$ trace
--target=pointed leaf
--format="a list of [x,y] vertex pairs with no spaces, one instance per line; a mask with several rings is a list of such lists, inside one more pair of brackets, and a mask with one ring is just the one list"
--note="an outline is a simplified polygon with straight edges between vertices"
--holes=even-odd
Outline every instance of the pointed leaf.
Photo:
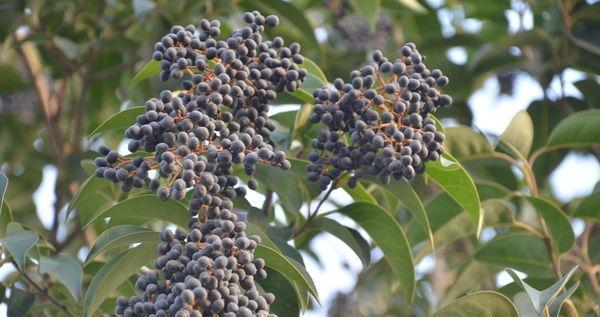
[[146,243],[150,244],[159,242],[160,233],[156,231],[147,228],[130,225],[121,225],[112,227],[104,231],[96,240],[93,246],[90,250],[85,261],[86,265],[97,256],[111,249],[119,247],[128,246],[135,243]]
[[455,158],[445,152],[437,161],[431,162],[426,165],[426,174],[434,181],[460,205],[468,214],[477,228],[476,234],[478,237],[481,230],[483,219],[479,197],[475,184],[471,177]]
[[68,205],[67,210],[67,218],[73,209],[79,207],[81,203],[86,198],[91,195],[98,195],[98,190],[107,187],[111,185],[112,183],[103,178],[97,177],[94,173],[94,175],[89,176],[87,180],[81,185],[76,193],[73,198]]
[[555,299],[551,304],[549,308],[550,317],[559,317],[560,309],[561,311],[562,306],[567,299],[576,291],[580,284],[580,282],[576,282],[568,289]]
[[138,84],[140,82],[145,79],[159,75],[161,71],[160,64],[161,63],[155,60],[151,60],[147,63],[146,63],[134,77],[131,81],[130,84],[130,88],[132,88]]
[[90,283],[85,295],[82,316],[87,317],[91,316],[110,295],[113,291],[132,275],[136,273],[141,267],[149,263],[157,257],[156,250],[156,243],[150,244],[142,244],[134,248],[128,250],[112,258],[105,264],[101,268],[94,277]]
[[73,257],[66,255],[58,255],[52,258],[41,256],[39,263],[39,274],[48,274],[63,284],[78,303],[81,300],[82,292],[82,283],[83,273],[80,262]]
[[511,267],[535,277],[548,277],[553,275],[545,243],[538,237],[526,232],[519,231],[512,232],[498,236],[485,244],[477,251],[474,257],[478,260],[504,266]]
[[7,225],[13,221],[12,214],[6,202],[2,202],[1,206],[0,217],[0,238],[4,238],[6,236],[7,232]]
[[377,20],[380,10],[381,5],[380,0],[350,0],[353,6],[357,11],[361,13],[361,15],[366,21],[369,25],[371,29],[374,29],[376,20]]
[[573,114],[564,119],[554,128],[547,141],[547,146],[554,148],[567,147],[579,147],[600,144],[600,125],[597,123],[600,122],[600,110],[596,109],[591,110],[581,111]]
[[376,205],[362,202],[358,202],[349,205],[335,211],[352,219],[368,233],[373,240],[381,249],[387,261],[400,282],[405,295],[410,302],[414,298],[415,286],[414,264],[409,243],[404,232],[399,224],[394,217]]
[[534,131],[533,122],[527,111],[523,110],[518,112],[512,119],[505,131],[504,131],[500,137],[500,141],[509,144],[522,154],[526,158],[529,154],[533,141],[533,133]]
[[429,317],[482,317],[486,316],[503,317],[520,317],[515,307],[510,300],[500,293],[489,291],[483,291],[481,292],[476,292],[465,296],[442,308]]
[[427,11],[427,9],[422,6],[417,0],[397,0],[398,2],[412,11],[418,13],[426,13]]
[[460,125],[459,126],[447,128],[445,133],[446,139],[443,144],[445,149],[458,160],[480,154],[491,153],[493,150],[490,144],[482,134],[476,132],[473,128]]
[[554,247],[558,252],[563,253],[571,249],[571,248],[575,242],[575,236],[569,219],[565,213],[557,206],[551,202],[543,198],[533,197],[525,197],[524,199],[528,201],[539,213],[540,215],[545,221],[549,231],[552,241]]
[[267,274],[267,278],[258,282],[261,287],[267,292],[270,292],[277,295],[277,297],[274,303],[270,305],[270,313],[280,316],[300,316],[300,296],[298,293],[298,289],[283,275],[277,271],[272,269],[269,267],[265,267]]
[[255,251],[255,257],[264,259],[267,266],[277,271],[286,277],[291,282],[297,283],[300,287],[309,291],[314,297],[318,299],[318,293],[315,285],[305,268],[296,261],[284,255],[280,251],[263,245],[258,245]]
[[594,192],[589,196],[579,203],[574,213],[574,216],[580,218],[588,219],[593,221],[600,222],[600,192]]
[[301,65],[301,67],[306,69],[307,70],[309,74],[313,75],[315,78],[319,80],[322,85],[327,85],[328,81],[325,74],[324,73],[318,65],[313,61],[312,60],[305,57],[303,62]]
[[128,108],[117,113],[108,118],[91,132],[88,134],[88,138],[92,136],[101,132],[112,130],[116,130],[120,129],[124,130],[130,126],[134,123],[138,115],[142,114],[146,108],[142,106],[136,107]]
[[[8,184],[9,181],[7,177],[4,173],[0,172],[0,204],[4,201],[4,195],[5,195]],[[0,206],[0,213],[2,207]]]
[[351,248],[361,261],[364,268],[369,267],[371,260],[371,252],[369,243],[365,240],[357,230],[347,227],[332,219],[325,217],[319,217],[310,225],[310,230],[313,230],[327,232],[335,236]]
[[[0,244],[8,251],[13,258],[19,269],[22,270],[25,268],[25,257],[27,253],[37,242],[39,238],[38,233],[33,231],[23,229],[20,225],[13,223],[8,224],[7,236],[0,240]],[[11,227],[16,228],[11,231]]]
[[169,222],[177,225],[181,227],[186,227],[189,219],[188,209],[182,203],[172,200],[162,201],[152,194],[147,194],[134,197],[121,201],[97,214],[84,224],[84,228],[98,220],[109,217],[121,218],[122,217],[153,220],[157,219]]

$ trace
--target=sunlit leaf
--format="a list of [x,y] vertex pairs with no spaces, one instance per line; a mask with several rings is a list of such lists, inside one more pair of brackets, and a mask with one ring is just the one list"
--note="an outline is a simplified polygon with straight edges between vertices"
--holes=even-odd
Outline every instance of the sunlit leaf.
[[48,274],[60,282],[65,286],[76,301],[80,301],[82,294],[82,282],[83,274],[81,266],[78,260],[68,255],[58,255],[51,258],[43,256],[40,257],[39,266],[39,274]]
[[130,87],[132,88],[137,85],[137,84],[143,80],[148,78],[157,76],[159,75],[161,70],[160,66],[160,62],[154,60],[150,60],[149,62],[144,65],[142,69],[134,76],[130,83]]
[[111,249],[119,247],[128,246],[135,243],[146,243],[150,244],[158,242],[160,233],[156,231],[142,227],[130,225],[120,225],[118,226],[112,227],[104,231],[95,241],[87,256],[85,263],[88,263],[97,256]]
[[136,120],[137,116],[144,113],[145,107],[141,106],[137,107],[128,108],[113,115],[107,119],[97,127],[93,131],[89,133],[88,137],[90,137],[101,132],[112,130],[124,130],[133,124]]
[[482,291],[467,295],[445,306],[430,316],[431,317],[477,317],[481,316],[508,317],[520,317],[515,307],[510,300],[500,293],[489,291]]
[[522,156],[527,157],[529,154],[533,142],[534,130],[533,121],[526,111],[520,111],[513,117],[505,131],[504,131],[500,137],[501,142],[509,144],[517,150]]

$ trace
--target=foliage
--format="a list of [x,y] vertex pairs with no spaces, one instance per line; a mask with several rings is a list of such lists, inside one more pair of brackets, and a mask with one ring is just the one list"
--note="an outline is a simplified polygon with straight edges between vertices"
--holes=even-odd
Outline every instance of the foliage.
[[[133,296],[136,274],[152,266],[158,232],[171,224],[186,226],[187,212],[182,204],[172,201],[162,204],[144,188],[122,194],[114,184],[92,176],[91,160],[102,143],[117,149],[124,131],[141,111],[146,98],[175,85],[155,80],[160,69],[150,59],[154,43],[174,25],[196,23],[200,17],[221,19],[223,30],[234,30],[243,11],[256,9],[281,16],[280,28],[270,34],[301,43],[308,75],[301,89],[278,96],[273,107],[277,129],[270,137],[292,163],[290,172],[267,166],[257,166],[256,177],[264,203],[253,206],[244,199],[236,199],[235,205],[248,221],[247,232],[261,236],[263,242],[256,251],[270,266],[262,288],[278,294],[273,309],[281,316],[296,316],[306,309],[319,307],[319,292],[302,262],[306,256],[325,264],[313,250],[323,232],[341,239],[364,265],[352,291],[336,295],[328,316],[484,316],[488,313],[499,316],[600,316],[597,300],[600,295],[599,191],[568,201],[560,201],[550,187],[549,177],[569,153],[588,153],[600,160],[600,85],[597,77],[600,73],[600,4],[582,0],[548,1],[439,1],[403,0],[182,1],[138,0],[130,1],[8,1],[0,5],[0,177],[0,224],[1,264],[11,268],[0,284],[0,302],[5,303],[10,316],[99,316],[112,315],[117,295]],[[435,112],[446,133],[444,158],[427,164],[426,173],[410,181],[384,185],[374,179],[361,179],[353,189],[342,179],[330,196],[306,179],[307,155],[319,128],[309,123],[313,100],[312,91],[364,64],[366,55],[378,48],[393,59],[407,40],[415,42],[431,68],[441,68],[451,81],[443,91],[454,99],[453,107]],[[503,93],[510,93],[517,77],[533,78],[545,94],[516,115],[501,135],[484,134],[472,124],[473,116],[467,102],[486,80],[497,77]],[[52,168],[58,171],[49,210],[38,210],[49,223],[35,217],[32,194]],[[572,84],[582,93],[575,97],[555,92],[556,82],[564,84],[566,70],[582,71],[586,77]],[[464,50],[467,60],[460,64],[447,57],[448,49]],[[435,268],[424,274],[415,272],[415,266],[431,259],[435,255]],[[507,267],[514,282],[500,287],[495,277]],[[343,191],[353,199],[340,206],[331,197]],[[523,280],[513,270],[527,274]],[[530,14],[534,24],[524,23]],[[517,23],[508,22],[514,13]],[[249,179],[238,170],[241,180]]]

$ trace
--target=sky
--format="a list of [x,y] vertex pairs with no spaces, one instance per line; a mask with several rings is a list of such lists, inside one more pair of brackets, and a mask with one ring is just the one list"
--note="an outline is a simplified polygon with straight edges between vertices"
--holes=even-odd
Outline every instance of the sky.
[[[315,282],[321,298],[322,306],[312,311],[305,312],[302,317],[325,317],[331,301],[337,292],[347,292],[353,288],[356,276],[362,269],[361,261],[343,242],[328,234],[321,234],[313,241],[312,246],[318,256],[326,260],[322,266],[308,256],[304,256],[308,271]],[[518,111],[526,109],[530,102],[543,97],[543,92],[534,80],[526,75],[517,75],[513,96],[499,96],[499,85],[495,77],[489,78],[475,94],[467,101],[474,115],[473,124],[484,132],[497,135],[502,133],[512,118]],[[575,197],[589,194],[600,179],[600,167],[595,158],[590,155],[576,154],[569,154],[563,162],[550,176],[552,190],[560,200],[567,201]],[[52,220],[42,211],[52,209],[53,199],[53,185],[57,176],[57,170],[51,165],[45,167],[41,184],[33,196],[38,216],[45,227],[50,227]],[[566,82],[565,95],[581,97],[571,82],[583,78],[583,74],[574,70],[568,70],[565,75]],[[448,58],[459,64],[467,59],[463,48],[456,47],[448,50]],[[350,203],[351,199],[343,190],[339,189],[333,192],[330,199],[341,204]],[[427,257],[417,265],[417,274],[426,274],[434,265],[432,257]],[[444,35],[453,35],[453,30],[448,21],[449,12],[442,12],[438,15],[444,27]],[[264,197],[250,190],[248,198],[253,205],[260,207]],[[507,9],[506,16],[511,24],[511,31],[515,31],[516,19],[515,12]],[[562,91],[556,79],[551,85],[550,97],[554,93],[558,94]],[[467,21],[467,27],[476,32],[480,24],[475,21]],[[526,14],[524,28],[530,27],[533,23],[532,16]],[[341,217],[335,218],[344,224],[355,227],[351,220]],[[502,274],[496,278],[501,285],[508,282],[507,276]],[[10,272],[10,268],[5,265],[0,270],[0,278]],[[334,209],[334,205],[327,203],[322,207],[322,213]],[[0,316],[4,316],[6,312],[6,305],[0,305]],[[316,31],[317,38],[326,36],[321,29]],[[373,258],[376,259],[382,256],[379,251],[374,251]],[[581,230],[581,224],[576,222],[574,226],[577,232]],[[586,177],[572,177],[572,175],[586,175]],[[85,258],[85,250],[79,255]],[[440,2],[431,0],[432,4]],[[306,207],[302,211],[306,213]]]

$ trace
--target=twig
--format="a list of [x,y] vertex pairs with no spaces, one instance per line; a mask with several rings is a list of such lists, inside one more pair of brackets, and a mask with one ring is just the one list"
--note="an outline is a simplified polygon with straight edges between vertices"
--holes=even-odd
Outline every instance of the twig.
[[273,190],[269,189],[268,189],[265,195],[265,199],[262,206],[262,209],[265,217],[268,219],[270,211],[273,205],[273,194],[274,194]]
[[52,303],[69,316],[75,317],[77,316],[73,313],[63,304],[57,299],[48,293],[48,289],[37,284],[25,271],[20,269],[12,259],[13,266],[14,265],[25,279],[37,290],[40,295],[42,295],[52,302]]
[[334,180],[330,187],[322,198],[319,202],[316,208],[312,213],[308,215],[307,219],[303,225],[295,232],[293,236],[294,238],[298,236],[307,229],[309,225],[314,219],[317,215],[324,202],[326,201],[334,189],[336,189],[338,183],[342,177],[338,177],[338,178]]

